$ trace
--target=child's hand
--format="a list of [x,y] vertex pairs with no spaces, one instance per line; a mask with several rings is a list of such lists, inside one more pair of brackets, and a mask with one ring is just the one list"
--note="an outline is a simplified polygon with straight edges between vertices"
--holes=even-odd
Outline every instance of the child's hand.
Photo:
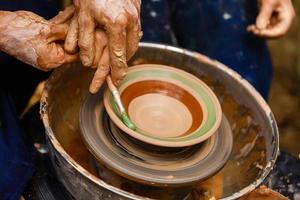
[[277,38],[284,35],[289,29],[293,20],[294,16],[295,18],[295,13],[291,0],[260,0],[260,11],[258,16],[256,20],[256,24],[251,25],[248,27],[248,31],[252,32],[256,35],[261,37],[272,38]]

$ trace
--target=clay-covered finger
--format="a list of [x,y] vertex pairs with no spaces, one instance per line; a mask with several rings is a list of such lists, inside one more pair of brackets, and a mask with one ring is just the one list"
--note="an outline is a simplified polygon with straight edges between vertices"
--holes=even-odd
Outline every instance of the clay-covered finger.
[[65,52],[64,64],[71,63],[77,60],[78,60],[79,55],[77,54],[69,54]]
[[93,63],[92,67],[97,67],[100,60],[103,54],[104,50],[104,49],[107,45],[107,38],[105,32],[99,29],[95,31],[95,54]]
[[67,7],[62,11],[60,11],[58,15],[51,19],[50,22],[57,24],[62,24],[66,22],[72,18],[74,14],[75,10],[75,7],[72,5],[71,5]]
[[68,25],[64,24],[51,24],[50,27],[50,32],[47,37],[47,42],[49,43],[59,40],[64,40],[66,38],[68,31],[68,27],[69,29]]
[[103,52],[102,56],[98,64],[98,66],[104,66],[102,65],[109,66],[110,66],[110,56],[108,47],[106,47]]
[[104,57],[100,59],[99,65],[95,73],[92,81],[90,85],[89,91],[93,94],[97,93],[105,81],[106,80],[106,76],[108,75],[110,70],[109,63],[108,49],[107,48],[105,52],[107,52]]
[[135,0],[133,1],[135,8],[136,6],[137,11],[140,12],[141,2],[141,0]]
[[78,43],[80,48],[80,58],[84,66],[91,66],[93,63],[94,57],[95,51],[94,53],[95,48],[94,41],[95,43],[94,37],[95,39],[94,31],[95,33],[95,27],[96,25],[94,20],[92,16],[89,15],[89,13],[83,12],[81,10],[78,16],[79,32],[79,39]]
[[75,53],[74,55],[68,54],[66,53],[61,45],[54,42],[51,42],[53,43],[47,45],[47,47],[43,47],[39,49],[37,49],[37,64],[39,68],[43,70],[47,70],[55,68],[60,66],[66,63],[69,63],[75,61],[78,57]]
[[126,47],[127,43],[126,38],[126,33],[127,19],[125,15],[121,14],[117,19],[115,23],[114,24],[110,24],[107,28],[107,32],[109,40],[109,48],[111,69],[111,73],[113,82],[117,85],[119,82],[125,75],[127,71]]
[[127,59],[128,60],[134,55],[138,48],[139,43],[140,39],[140,36],[141,28],[139,20],[134,20],[134,22],[127,27],[127,47],[126,51]]
[[76,14],[72,19],[71,23],[70,24],[66,38],[64,45],[64,48],[68,53],[73,54],[76,52],[77,52],[78,40],[78,31],[79,33],[78,18]]

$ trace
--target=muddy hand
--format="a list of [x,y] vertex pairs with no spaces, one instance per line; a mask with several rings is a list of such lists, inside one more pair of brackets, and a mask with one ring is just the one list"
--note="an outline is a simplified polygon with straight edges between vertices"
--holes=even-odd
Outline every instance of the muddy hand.
[[103,30],[97,29],[95,32],[95,44],[94,46],[95,50],[95,54],[92,66],[96,68],[96,71],[90,85],[89,91],[94,94],[98,92],[104,82],[105,82],[106,78],[110,71],[110,61],[108,45],[108,39],[105,32]]
[[295,13],[291,0],[260,0],[260,11],[255,24],[251,25],[248,27],[248,31],[252,32],[256,35],[261,37],[270,38],[277,38],[284,35],[289,29],[295,16]]
[[69,27],[66,22],[73,16],[74,8],[69,7],[52,20],[48,21],[37,15],[31,12],[23,11],[12,12],[0,11],[0,49],[5,52],[28,64],[45,71],[59,66],[65,63],[71,62],[76,59],[77,55],[72,55],[65,52],[62,45],[58,42],[65,39]]
[[110,61],[111,74],[115,84],[119,82],[124,76],[127,70],[127,60],[130,59],[137,49],[141,34],[140,15],[140,8],[141,0],[73,0],[76,7],[76,15],[73,19],[66,39],[65,48],[70,54],[76,52],[77,42],[78,41],[80,52],[80,57],[83,64],[84,65],[89,67],[95,64],[94,60],[97,54],[95,48],[95,32],[97,28],[104,29],[108,37],[108,49]]

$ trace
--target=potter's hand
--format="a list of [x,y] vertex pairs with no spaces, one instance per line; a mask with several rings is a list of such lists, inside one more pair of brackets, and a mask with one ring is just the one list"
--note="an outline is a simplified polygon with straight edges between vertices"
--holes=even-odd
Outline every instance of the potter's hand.
[[282,36],[287,32],[290,27],[294,17],[295,17],[295,13],[291,0],[260,0],[260,11],[258,16],[256,20],[256,24],[248,26],[248,31],[250,31],[257,35],[257,36],[269,38],[276,38]]
[[108,43],[108,39],[105,32],[103,30],[97,29],[94,36],[95,38],[95,51],[96,53],[92,64],[93,68],[96,68],[96,71],[90,85],[89,91],[94,94],[98,92],[100,88],[106,79],[106,78],[110,71],[110,61]]
[[66,40],[65,47],[66,50],[71,53],[76,52],[77,38],[78,36],[78,43],[80,50],[80,57],[84,66],[93,66],[95,57],[98,53],[95,49],[95,32],[96,28],[104,29],[108,37],[108,45],[111,68],[111,74],[114,82],[117,83],[121,80],[126,73],[127,69],[127,60],[131,58],[138,48],[138,43],[140,39],[140,8],[141,0],[73,0],[76,7],[77,15],[72,21]]
[[59,41],[64,39],[68,30],[68,24],[58,24],[66,22],[71,17],[74,12],[74,8],[69,7],[52,20],[48,21],[33,13],[24,11],[10,12],[0,11],[0,50],[1,50],[15,57],[20,60],[37,68],[45,71],[59,66],[77,59],[75,55],[67,54],[59,43]]

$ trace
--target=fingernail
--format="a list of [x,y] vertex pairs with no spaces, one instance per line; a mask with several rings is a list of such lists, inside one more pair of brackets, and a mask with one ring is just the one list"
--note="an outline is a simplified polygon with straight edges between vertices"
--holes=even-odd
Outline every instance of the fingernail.
[[93,94],[97,93],[97,88],[96,87],[92,87],[91,89],[90,87],[90,92]]

